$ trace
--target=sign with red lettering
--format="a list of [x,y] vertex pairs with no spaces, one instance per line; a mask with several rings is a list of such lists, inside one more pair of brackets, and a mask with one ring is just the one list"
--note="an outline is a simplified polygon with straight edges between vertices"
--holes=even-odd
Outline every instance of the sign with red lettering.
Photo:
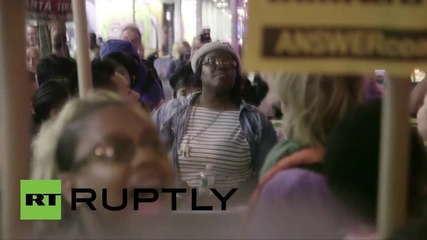
[[249,5],[248,35],[246,36],[243,57],[243,65],[246,70],[255,71],[315,72],[320,73],[363,73],[372,72],[376,69],[383,69],[392,74],[403,74],[407,75],[416,67],[427,66],[427,4],[422,0],[250,0]]
[[39,20],[59,20],[72,21],[72,5],[71,0],[27,0],[27,8],[30,19]]

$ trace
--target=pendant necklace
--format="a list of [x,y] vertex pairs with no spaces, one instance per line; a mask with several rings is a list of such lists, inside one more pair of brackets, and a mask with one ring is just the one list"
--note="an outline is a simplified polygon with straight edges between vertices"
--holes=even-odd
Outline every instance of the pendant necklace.
[[[191,143],[189,142],[193,140],[197,137],[204,132],[211,126],[215,123],[218,118],[222,113],[224,111],[225,107],[216,115],[216,116],[212,122],[204,129],[195,135],[192,135],[190,131],[188,135],[189,135],[187,142],[186,140],[186,143],[181,143],[179,148],[178,151],[178,155],[182,157],[189,157],[190,155],[191,148],[189,144]],[[195,120],[197,110],[200,100],[200,96],[197,101],[193,112],[192,115],[193,120]]]

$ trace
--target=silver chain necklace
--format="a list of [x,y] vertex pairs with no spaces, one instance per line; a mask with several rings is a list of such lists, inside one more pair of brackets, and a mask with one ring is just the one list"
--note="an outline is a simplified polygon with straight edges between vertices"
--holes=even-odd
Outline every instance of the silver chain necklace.
[[[189,136],[187,141],[185,142],[187,143],[182,143],[181,142],[180,147],[178,150],[178,155],[182,157],[189,157],[190,155],[191,148],[189,145],[191,140],[192,141],[193,140],[208,129],[214,124],[222,113],[224,111],[225,107],[223,107],[223,108],[216,116],[212,122],[204,129],[195,135],[192,135],[190,131],[189,134]],[[195,119],[198,106],[200,101],[200,97],[199,97],[196,103],[194,111],[192,115],[193,120]]]

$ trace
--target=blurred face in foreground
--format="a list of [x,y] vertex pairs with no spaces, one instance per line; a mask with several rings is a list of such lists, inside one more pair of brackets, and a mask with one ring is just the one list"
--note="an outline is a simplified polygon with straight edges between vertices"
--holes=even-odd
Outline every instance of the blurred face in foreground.
[[[72,172],[63,179],[63,190],[69,201],[69,192],[72,187],[94,189],[97,197],[93,203],[98,211],[91,211],[85,203],[81,204],[80,211],[83,224],[90,228],[95,229],[100,226],[105,230],[114,229],[121,232],[132,232],[140,230],[148,216],[155,216],[161,213],[164,205],[169,206],[170,202],[162,201],[163,194],[159,194],[159,200],[153,203],[138,203],[139,210],[134,210],[134,188],[151,188],[160,189],[171,185],[173,177],[172,167],[160,143],[159,137],[153,125],[146,119],[139,115],[129,107],[119,106],[106,107],[90,114],[80,123],[78,128],[80,132],[76,145]],[[105,210],[102,204],[102,193],[106,199],[109,206],[120,206],[127,203],[126,209],[118,211],[111,211]],[[103,193],[102,189],[106,189],[107,195]],[[87,196],[83,194],[77,196]],[[127,202],[123,200],[127,197]]]

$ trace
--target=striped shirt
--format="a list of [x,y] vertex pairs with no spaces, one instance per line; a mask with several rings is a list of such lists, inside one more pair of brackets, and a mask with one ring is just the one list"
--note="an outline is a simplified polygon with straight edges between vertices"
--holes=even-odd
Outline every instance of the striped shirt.
[[215,180],[214,187],[221,191],[227,191],[231,188],[237,187],[248,179],[252,172],[250,149],[249,145],[242,131],[239,119],[239,111],[228,111],[218,112],[199,107],[195,108],[193,107],[190,113],[190,117],[180,146],[190,145],[189,155],[180,154],[178,158],[179,167],[181,180],[187,183],[191,187],[195,187],[199,186],[200,180],[200,173],[205,170],[207,164],[211,164],[215,175]]

